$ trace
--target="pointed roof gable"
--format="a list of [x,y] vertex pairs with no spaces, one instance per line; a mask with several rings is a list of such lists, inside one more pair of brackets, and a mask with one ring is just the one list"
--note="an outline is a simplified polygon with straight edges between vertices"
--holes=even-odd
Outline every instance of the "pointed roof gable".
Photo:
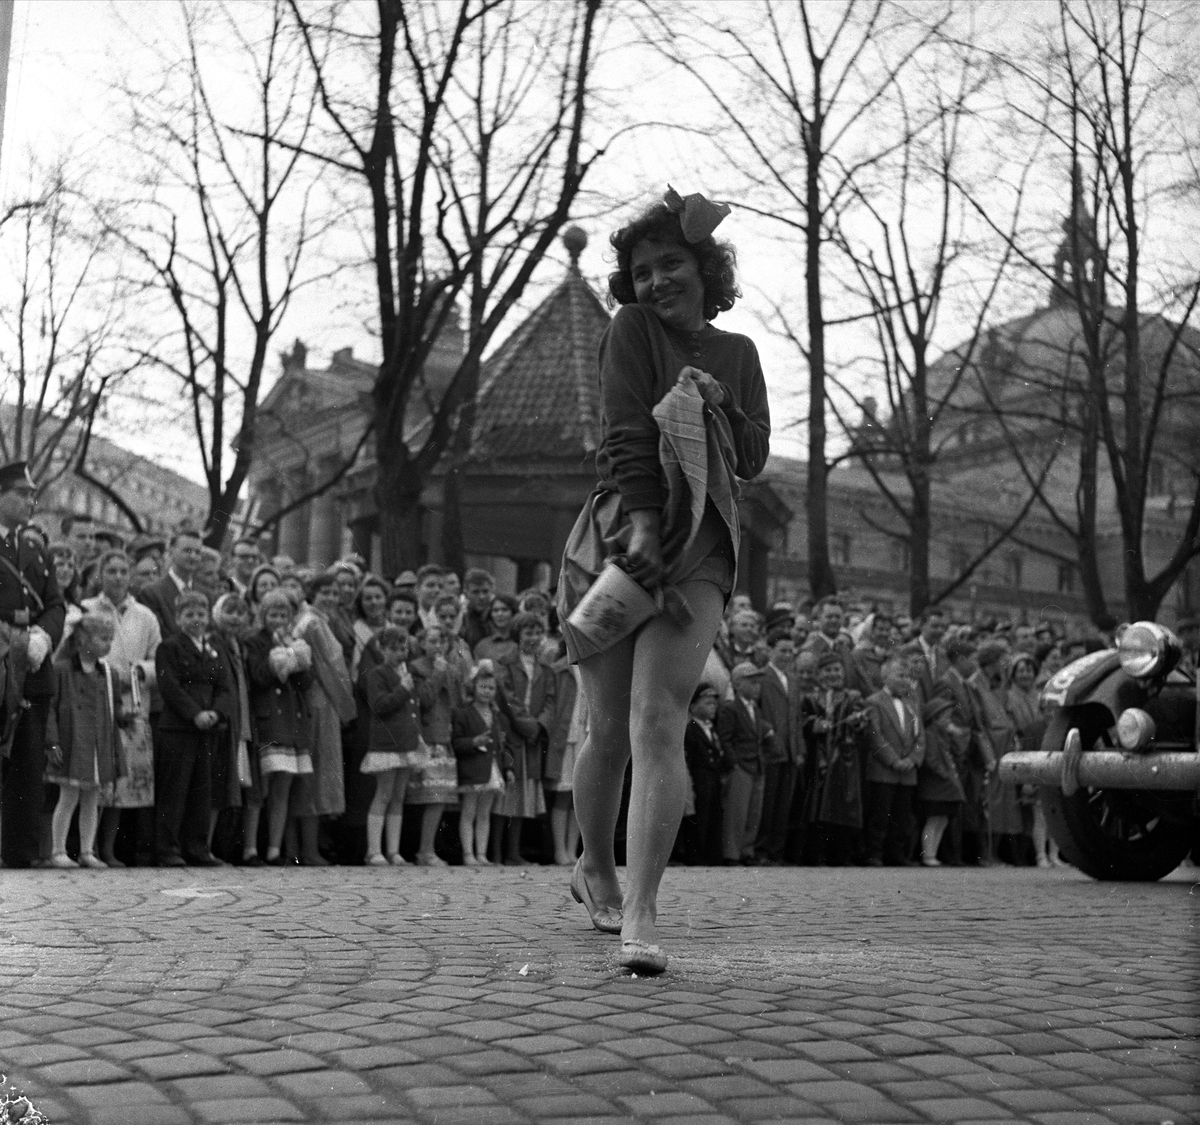
[[573,263],[564,279],[513,333],[483,366],[470,458],[473,463],[507,461],[581,460],[594,453],[599,444],[601,412],[598,381],[598,347],[610,319],[609,313]]

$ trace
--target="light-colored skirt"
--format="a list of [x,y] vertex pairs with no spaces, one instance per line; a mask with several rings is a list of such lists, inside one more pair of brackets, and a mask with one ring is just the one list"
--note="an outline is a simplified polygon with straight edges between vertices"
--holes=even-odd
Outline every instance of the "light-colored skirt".
[[535,779],[523,779],[518,778],[506,786],[504,792],[498,799],[494,811],[495,815],[528,819],[535,819],[545,813],[546,809],[542,783]]
[[410,783],[406,797],[406,804],[419,805],[440,804],[450,806],[458,806],[457,761],[445,745],[429,744],[430,758],[420,770],[416,771]]
[[419,750],[406,752],[384,751],[369,751],[364,757],[359,771],[366,774],[380,773],[395,769],[415,769],[428,764],[428,755]]
[[313,764],[311,754],[305,750],[299,750],[293,747],[271,744],[260,747],[259,752],[260,771],[263,776],[273,773],[288,773],[294,775],[309,775],[313,773]]
[[117,779],[110,801],[101,801],[110,807],[125,808],[139,808],[154,806],[154,754],[148,717],[140,713],[129,727],[118,729],[118,736],[121,740],[127,771],[126,775]]

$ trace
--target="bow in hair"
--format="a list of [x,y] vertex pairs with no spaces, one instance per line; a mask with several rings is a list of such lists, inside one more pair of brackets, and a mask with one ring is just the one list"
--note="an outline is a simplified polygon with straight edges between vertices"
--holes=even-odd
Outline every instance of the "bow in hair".
[[668,209],[680,215],[682,232],[689,243],[698,243],[709,237],[731,210],[728,205],[711,201],[702,194],[697,192],[683,197],[669,185],[662,201]]

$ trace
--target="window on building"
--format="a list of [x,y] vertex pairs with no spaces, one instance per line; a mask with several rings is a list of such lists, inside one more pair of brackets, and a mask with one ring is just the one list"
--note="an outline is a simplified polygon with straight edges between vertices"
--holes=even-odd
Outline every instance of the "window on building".
[[967,569],[970,561],[969,552],[965,546],[956,543],[950,546],[949,560],[950,574],[952,578],[960,578]]
[[853,540],[850,534],[842,533],[833,535],[832,544],[832,562],[836,565],[848,566],[852,564],[852,550]]
[[895,572],[907,574],[910,570],[911,560],[910,545],[906,540],[893,539],[891,550],[892,567]]
[[1076,569],[1074,565],[1069,563],[1061,563],[1058,568],[1058,575],[1057,588],[1059,593],[1073,593],[1075,589],[1076,577]]

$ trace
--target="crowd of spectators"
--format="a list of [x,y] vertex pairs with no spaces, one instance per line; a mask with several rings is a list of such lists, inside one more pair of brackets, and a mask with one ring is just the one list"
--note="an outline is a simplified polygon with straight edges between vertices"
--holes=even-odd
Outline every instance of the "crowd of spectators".
[[[574,863],[578,847],[571,786],[574,756],[588,729],[577,670],[567,662],[550,595],[539,588],[503,595],[486,569],[457,574],[432,563],[386,582],[353,554],[319,573],[281,556],[265,559],[256,540],[240,539],[224,557],[186,528],[166,542],[141,537],[124,550],[99,542],[85,521],[67,521],[64,541],[48,551],[68,607],[49,731],[42,864],[63,867],[366,863],[373,866]],[[1106,643],[1101,637],[1067,637],[1050,622],[961,625],[934,607],[915,620],[829,599],[802,613],[782,602],[761,615],[735,594],[691,707],[685,743],[690,792],[673,859],[688,864],[1053,864],[1057,859],[1032,791],[1000,782],[994,766],[1006,752],[1038,746],[1045,720],[1038,703],[1040,686],[1066,662]]]

